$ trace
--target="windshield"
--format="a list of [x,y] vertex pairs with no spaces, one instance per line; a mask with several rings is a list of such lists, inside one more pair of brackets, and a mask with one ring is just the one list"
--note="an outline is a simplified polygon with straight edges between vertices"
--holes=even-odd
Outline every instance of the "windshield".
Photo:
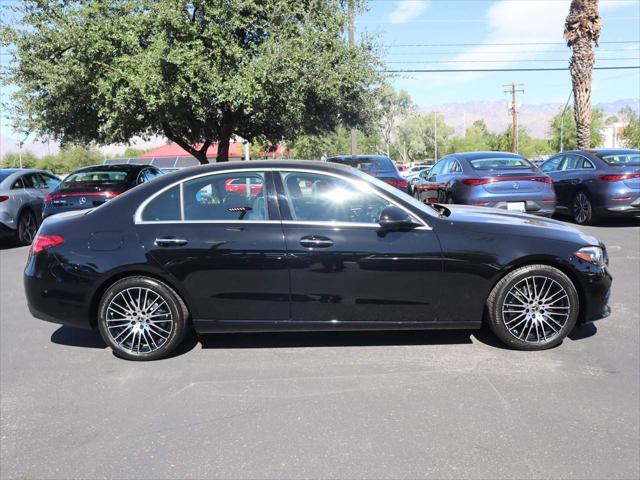
[[339,157],[328,160],[330,162],[337,163],[351,166],[365,172],[388,170],[395,170],[392,160],[386,157]]
[[124,184],[127,175],[127,171],[105,170],[93,170],[91,171],[83,171],[70,174],[59,186],[59,190],[73,189],[91,187],[98,187],[120,185]]
[[628,152],[624,153],[605,155],[601,155],[600,158],[608,164],[612,166],[625,165],[640,165],[640,152]]
[[474,169],[481,170],[511,168],[533,168],[533,165],[526,159],[522,157],[500,157],[496,158],[481,158],[468,161]]

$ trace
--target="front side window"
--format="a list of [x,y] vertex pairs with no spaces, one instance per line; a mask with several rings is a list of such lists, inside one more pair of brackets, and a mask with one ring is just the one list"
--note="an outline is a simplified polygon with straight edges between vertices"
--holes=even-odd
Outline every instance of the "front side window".
[[368,189],[363,185],[357,185],[336,177],[316,173],[296,172],[282,172],[281,175],[293,221],[322,222],[340,222],[377,224],[383,209],[392,204]]
[[448,160],[448,158],[443,158],[435,164],[432,168],[430,172],[431,176],[439,175],[443,173],[446,167],[446,164]]
[[46,185],[46,187],[44,188],[52,189],[58,186],[61,181],[58,178],[48,174],[40,174],[41,178],[42,178]]
[[252,172],[234,172],[236,173],[217,174],[186,181],[183,185],[184,220],[234,221],[241,220],[267,220],[265,178],[262,173]]
[[559,168],[560,163],[561,163],[564,156],[560,155],[559,156],[552,158],[548,160],[540,167],[541,171],[546,172],[557,171]]

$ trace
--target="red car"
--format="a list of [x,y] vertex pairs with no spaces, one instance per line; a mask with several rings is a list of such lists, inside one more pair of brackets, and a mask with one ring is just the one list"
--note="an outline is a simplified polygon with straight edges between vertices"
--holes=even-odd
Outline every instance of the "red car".
[[263,186],[261,180],[253,177],[247,178],[235,178],[229,179],[225,181],[225,188],[226,192],[232,192],[241,194],[246,195],[247,191],[247,183],[250,183],[250,196],[254,197],[261,194]]

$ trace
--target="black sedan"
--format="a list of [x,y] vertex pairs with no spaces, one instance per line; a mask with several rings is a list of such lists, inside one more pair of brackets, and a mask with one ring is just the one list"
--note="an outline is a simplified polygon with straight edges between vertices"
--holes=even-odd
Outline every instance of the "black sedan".
[[155,167],[147,165],[123,164],[114,164],[85,167],[77,170],[68,175],[59,185],[44,198],[43,218],[62,212],[93,208],[138,185],[149,181],[163,173]]
[[347,165],[362,171],[394,187],[406,192],[411,193],[409,182],[406,178],[402,176],[396,164],[389,157],[382,155],[345,155],[341,156],[328,157],[327,162],[332,163],[337,163],[343,165]]
[[263,161],[220,164],[182,170],[131,190],[89,212],[71,212],[47,218],[34,241],[25,270],[25,288],[30,310],[38,319],[98,330],[117,355],[131,360],[156,359],[172,353],[190,328],[204,333],[277,330],[442,329],[479,328],[485,321],[505,344],[521,350],[538,350],[557,346],[575,325],[607,316],[611,280],[605,246],[597,240],[557,221],[482,207],[428,205],[357,170],[321,162]]

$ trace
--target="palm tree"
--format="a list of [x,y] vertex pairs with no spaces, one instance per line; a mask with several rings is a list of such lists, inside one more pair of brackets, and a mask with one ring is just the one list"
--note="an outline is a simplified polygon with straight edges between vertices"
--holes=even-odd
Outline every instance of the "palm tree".
[[597,46],[602,25],[602,20],[598,11],[598,0],[572,0],[569,13],[565,22],[564,37],[568,45],[573,51],[569,68],[571,74],[573,87],[575,123],[577,127],[578,149],[586,149],[590,148],[592,72],[595,61],[595,55],[592,48],[592,43]]

